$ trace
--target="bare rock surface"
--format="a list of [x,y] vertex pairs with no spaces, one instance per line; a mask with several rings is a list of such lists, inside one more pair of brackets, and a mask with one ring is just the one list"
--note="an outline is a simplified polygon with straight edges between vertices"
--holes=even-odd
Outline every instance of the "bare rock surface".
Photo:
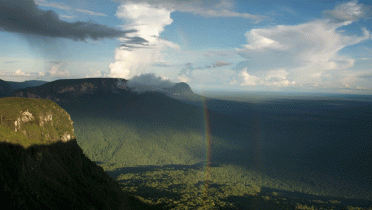
[[0,125],[3,132],[0,133],[0,141],[3,141],[11,143],[18,143],[25,147],[35,144],[46,144],[61,141],[65,142],[75,138],[73,123],[68,113],[53,101],[47,100],[16,98],[9,97],[9,98],[0,98]]

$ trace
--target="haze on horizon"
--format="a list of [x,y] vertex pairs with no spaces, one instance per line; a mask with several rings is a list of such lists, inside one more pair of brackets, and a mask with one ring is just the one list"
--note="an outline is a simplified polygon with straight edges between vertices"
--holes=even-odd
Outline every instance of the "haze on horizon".
[[299,1],[294,0],[276,1],[210,0],[191,0],[187,1],[169,0],[140,0],[136,1],[122,0],[1,0],[0,7],[0,79],[11,81],[39,80],[52,81],[58,79],[94,77],[116,77],[139,80],[153,78],[157,83],[186,82],[195,90],[264,91],[345,93],[358,94],[372,94],[372,39],[371,2],[367,0],[315,1]]

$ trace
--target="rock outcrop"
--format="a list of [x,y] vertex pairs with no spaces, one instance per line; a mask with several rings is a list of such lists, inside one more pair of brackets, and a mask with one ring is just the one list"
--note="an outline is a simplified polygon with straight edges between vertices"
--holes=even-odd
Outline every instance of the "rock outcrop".
[[80,98],[88,95],[99,94],[117,94],[130,91],[126,84],[126,80],[122,79],[114,78],[87,78],[85,79],[70,79],[53,81],[40,86],[16,90],[12,94],[13,96],[20,97],[31,98],[44,99],[48,99],[52,100],[56,102],[73,102]]
[[67,112],[60,107],[56,103],[49,100],[17,98],[1,98],[0,103],[0,187],[3,192],[1,205],[2,209],[105,209],[158,209],[154,206],[150,206],[141,202],[133,197],[124,193],[116,181],[105,173],[103,169],[87,158],[76,142],[71,120]]
[[0,141],[4,141],[8,142],[21,144],[26,147],[33,144],[47,144],[59,141],[67,142],[68,141],[75,138],[73,123],[68,113],[54,102],[47,100],[41,100],[9,97],[0,99],[0,125],[3,131],[0,134]]

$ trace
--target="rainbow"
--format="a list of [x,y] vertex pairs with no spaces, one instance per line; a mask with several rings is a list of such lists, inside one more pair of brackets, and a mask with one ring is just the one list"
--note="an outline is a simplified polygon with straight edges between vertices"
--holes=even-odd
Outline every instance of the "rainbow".
[[[210,124],[209,114],[207,106],[207,99],[203,98],[202,100],[203,104],[203,112],[205,131],[205,137],[204,137],[206,148],[206,168],[204,180],[203,196],[204,204],[205,204],[209,194],[208,190],[212,180],[211,179],[212,154],[212,138]],[[252,143],[254,156],[253,160],[253,165],[258,172],[264,171],[264,159],[262,151],[262,143],[261,125],[259,113],[254,112],[252,116],[253,136],[253,145]],[[262,182],[262,178],[258,174],[257,178],[259,179],[257,180],[260,184]]]
[[207,106],[206,101],[207,103],[206,99],[203,98],[203,114],[205,125],[205,135],[206,153],[206,168],[203,193],[203,199],[205,203],[208,196],[208,190],[211,179],[210,173],[211,161],[211,145],[212,139],[210,126],[209,121],[209,115]]

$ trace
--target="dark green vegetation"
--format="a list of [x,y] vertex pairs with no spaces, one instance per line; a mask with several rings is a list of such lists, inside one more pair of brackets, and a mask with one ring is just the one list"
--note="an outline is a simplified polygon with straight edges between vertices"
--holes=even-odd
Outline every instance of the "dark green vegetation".
[[[167,209],[367,209],[372,205],[371,172],[372,166],[370,157],[372,132],[372,120],[371,103],[354,100],[295,100],[267,100],[263,103],[250,103],[243,100],[237,101],[217,100],[190,94],[186,96],[176,95],[172,98],[160,93],[135,94],[128,89],[124,89],[118,93],[111,91],[96,92],[92,94],[60,93],[53,91],[54,96],[59,97],[73,98],[72,102],[60,100],[58,104],[67,110],[73,120],[78,143],[88,157],[99,164],[108,173],[119,182],[122,189],[148,203],[157,205],[162,204]],[[81,80],[79,87],[87,80]],[[210,129],[210,139],[206,134]]]
[[[257,173],[250,173],[239,171],[233,166],[222,166],[214,167],[210,170],[211,178],[209,182],[204,180],[206,168],[197,164],[195,165],[178,165],[142,167],[127,167],[122,169],[118,169],[109,173],[119,181],[125,191],[130,192],[144,199],[146,202],[154,204],[161,203],[166,205],[165,209],[256,209],[263,210],[280,209],[284,210],[293,209],[356,209],[360,210],[365,209],[371,210],[372,208],[356,206],[368,206],[368,202],[362,199],[347,199],[339,197],[315,195],[307,193],[302,193],[294,191],[280,190],[274,188],[260,187],[256,184],[261,184],[260,177]],[[230,179],[232,175],[241,177]]]
[[146,206],[136,199],[123,193],[115,181],[106,174],[103,170],[85,156],[74,139],[66,143],[59,142],[47,145],[39,145],[31,146],[26,149],[18,145],[7,143],[0,143],[0,156],[1,160],[0,167],[0,185],[3,189],[2,209],[157,209],[154,207]]
[[[311,209],[311,205],[316,209],[340,209],[352,206],[366,207],[371,205],[370,171],[371,165],[369,157],[372,120],[370,104],[356,102],[334,101],[283,101],[256,105],[248,103],[216,100],[207,100],[207,104],[212,138],[211,147],[212,166],[207,174],[206,165],[207,153],[205,111],[201,102],[197,100],[185,103],[158,93],[143,93],[145,94],[119,97],[105,95],[95,96],[96,100],[88,97],[77,104],[63,104],[74,120],[79,143],[89,157],[98,162],[121,183],[124,190],[136,194],[151,203],[165,203],[172,209],[196,208],[215,209],[244,209],[252,203],[251,209],[278,209]],[[271,195],[271,192],[281,192],[281,196]],[[204,192],[205,186],[208,186],[208,191]],[[93,105],[90,101],[98,102]]]
[[104,170],[86,157],[74,138],[72,123],[67,112],[50,100],[15,98],[1,98],[0,103],[0,114],[1,118],[0,131],[0,186],[3,190],[1,207],[5,209],[105,209],[159,209],[159,206],[145,204],[132,196],[125,194],[115,180],[106,174]]
[[9,82],[4,81],[0,79],[0,97],[6,97],[10,96],[12,92],[12,88],[11,87],[8,83]]
[[13,91],[19,89],[30,87],[33,87],[41,85],[46,83],[48,82],[43,81],[35,80],[20,82],[16,82],[4,81],[0,79],[0,98],[3,97],[7,97],[11,96],[12,92]]

